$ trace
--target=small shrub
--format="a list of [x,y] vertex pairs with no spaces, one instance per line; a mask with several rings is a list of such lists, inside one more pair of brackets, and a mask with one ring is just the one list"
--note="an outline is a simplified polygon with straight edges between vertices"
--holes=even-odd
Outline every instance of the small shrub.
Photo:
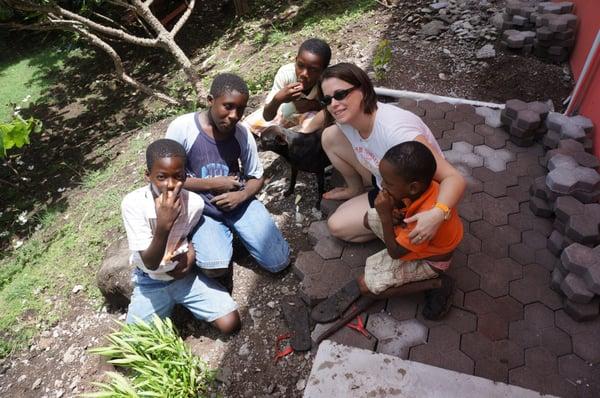
[[122,330],[111,333],[108,337],[110,346],[93,349],[89,351],[109,358],[108,363],[124,368],[127,377],[115,372],[106,372],[109,379],[108,383],[92,383],[101,389],[97,392],[84,394],[84,397],[148,397],[152,396],[170,398],[178,398],[197,397],[204,393],[214,378],[214,374],[201,359],[193,355],[189,349],[178,335],[169,319],[162,320],[156,316],[150,324],[142,322],[126,325],[121,324]]
[[391,62],[392,56],[391,45],[389,41],[384,39],[378,45],[376,49],[375,53],[373,57],[373,65],[377,79],[381,80],[384,76],[384,74],[387,69],[389,62]]

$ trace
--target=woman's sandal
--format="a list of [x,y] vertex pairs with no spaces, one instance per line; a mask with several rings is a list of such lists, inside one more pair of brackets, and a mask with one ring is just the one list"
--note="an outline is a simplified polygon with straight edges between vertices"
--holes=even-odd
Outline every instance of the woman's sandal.
[[347,308],[355,301],[359,298],[361,294],[357,280],[352,280],[341,289],[320,303],[315,306],[311,312],[311,318],[317,322],[322,323],[330,322],[340,317]]
[[436,321],[442,319],[449,311],[452,303],[453,285],[453,280],[448,276],[444,274],[439,275],[442,285],[440,288],[427,291],[425,294],[425,303],[422,314],[425,319]]

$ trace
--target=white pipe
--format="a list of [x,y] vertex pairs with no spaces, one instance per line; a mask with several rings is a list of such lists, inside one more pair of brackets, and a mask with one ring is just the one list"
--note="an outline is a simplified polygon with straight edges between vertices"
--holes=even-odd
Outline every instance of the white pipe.
[[499,109],[504,109],[505,105],[487,102],[457,98],[441,96],[433,94],[412,92],[412,91],[390,89],[382,87],[375,87],[375,91],[377,95],[387,96],[395,98],[407,98],[415,100],[430,100],[434,102],[447,102],[453,104],[466,104],[478,107],[485,107]]
[[593,44],[586,58],[584,66],[571,96],[572,100],[566,110],[564,115],[570,115],[577,111],[582,99],[578,99],[578,95],[581,90],[584,89],[584,85],[587,79],[587,76],[590,71],[590,68],[596,57],[596,53],[600,47],[600,29],[599,29],[596,36]]

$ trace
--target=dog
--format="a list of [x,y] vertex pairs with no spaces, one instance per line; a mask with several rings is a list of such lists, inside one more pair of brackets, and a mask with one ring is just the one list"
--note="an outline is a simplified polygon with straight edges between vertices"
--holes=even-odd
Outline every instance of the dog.
[[269,150],[278,154],[287,160],[291,167],[291,177],[288,189],[284,192],[284,196],[289,196],[294,192],[298,170],[317,174],[318,197],[315,206],[319,210],[322,196],[324,192],[324,184],[325,168],[331,164],[329,159],[324,151],[322,147],[321,140],[322,130],[311,133],[300,133],[278,126],[270,126],[261,133],[260,140],[260,146],[262,150]]

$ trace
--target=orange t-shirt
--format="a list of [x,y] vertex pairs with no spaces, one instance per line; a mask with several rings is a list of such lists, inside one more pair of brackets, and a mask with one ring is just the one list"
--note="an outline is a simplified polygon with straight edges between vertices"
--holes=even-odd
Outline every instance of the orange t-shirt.
[[[412,244],[408,236],[417,223],[413,223],[403,226],[395,226],[394,230],[396,237],[396,242],[410,252],[400,258],[404,260],[411,260],[427,258],[433,256],[446,254],[451,252],[458,246],[462,239],[463,235],[463,226],[456,209],[452,209],[449,220],[444,220],[437,231],[435,236],[430,241],[417,244]],[[435,205],[439,190],[439,184],[433,180],[428,189],[424,192],[422,196],[415,201],[407,205],[405,216],[406,219],[417,213],[432,209]]]

